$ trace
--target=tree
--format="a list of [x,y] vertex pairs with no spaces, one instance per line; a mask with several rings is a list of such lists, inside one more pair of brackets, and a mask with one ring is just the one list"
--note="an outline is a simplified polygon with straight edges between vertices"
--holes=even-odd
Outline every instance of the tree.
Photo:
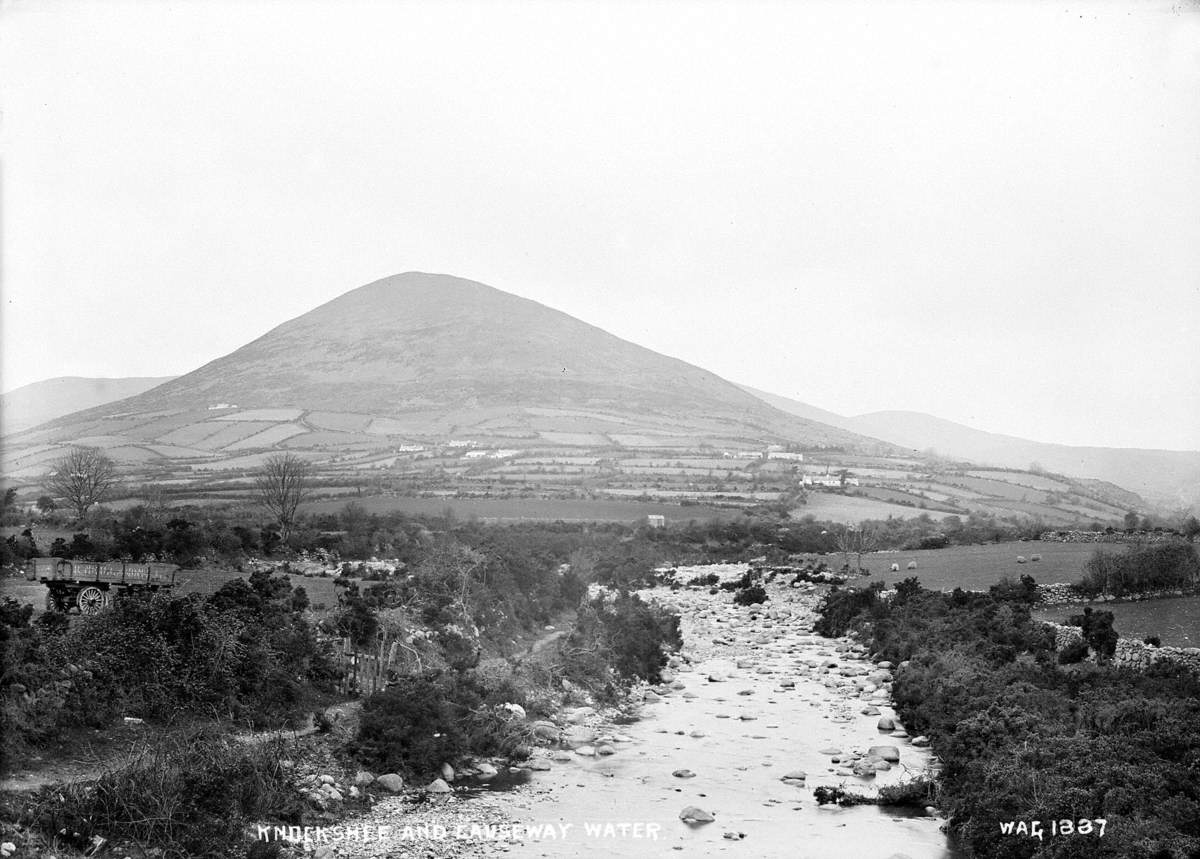
[[37,509],[43,513],[48,513],[53,511],[58,508],[52,497],[47,494],[43,494],[37,499],[36,504]]
[[3,509],[6,510],[15,506],[17,491],[13,486],[5,489],[3,500]]
[[272,457],[266,460],[263,470],[255,479],[258,500],[278,521],[282,538],[286,540],[290,533],[298,507],[308,494],[311,469],[309,463],[293,454],[289,453]]
[[65,456],[54,463],[45,485],[50,492],[64,499],[75,512],[78,518],[83,518],[90,507],[106,499],[118,482],[115,463],[96,447],[75,447]]
[[836,540],[837,550],[844,555],[846,565],[849,566],[849,558],[852,553],[855,557],[855,567],[857,571],[862,572],[862,555],[875,550],[879,543],[879,534],[873,529],[860,529],[852,526],[848,526],[838,534]]

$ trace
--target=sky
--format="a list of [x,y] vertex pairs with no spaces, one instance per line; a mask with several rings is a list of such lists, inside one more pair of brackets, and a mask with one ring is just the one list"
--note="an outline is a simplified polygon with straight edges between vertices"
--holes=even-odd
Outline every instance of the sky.
[[727,378],[844,414],[906,408],[1037,441],[1200,450],[1200,4],[1193,2],[557,2],[64,2],[0,2],[0,390],[55,376],[153,376],[185,373],[358,286],[406,270],[449,272],[542,302],[646,347],[699,365]]

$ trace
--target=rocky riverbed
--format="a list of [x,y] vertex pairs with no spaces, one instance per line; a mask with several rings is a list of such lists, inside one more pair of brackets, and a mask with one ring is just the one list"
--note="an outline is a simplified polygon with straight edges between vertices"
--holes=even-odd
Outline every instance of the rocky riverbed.
[[[681,612],[684,646],[658,688],[643,690],[639,721],[618,726],[588,707],[563,713],[555,726],[542,726],[558,747],[537,749],[528,782],[512,790],[468,798],[454,792],[414,806],[409,798],[384,799],[365,815],[341,822],[343,826],[388,827],[388,837],[372,844],[342,840],[329,855],[380,856],[522,855],[537,857],[684,855],[852,859],[947,859],[952,856],[937,815],[873,806],[818,806],[812,792],[819,786],[840,787],[869,795],[883,785],[911,779],[937,766],[921,738],[909,738],[890,707],[891,666],[867,661],[864,649],[852,641],[825,639],[812,633],[818,591],[769,583],[766,604],[739,608],[726,591],[656,589],[642,594]],[[724,565],[678,570],[679,582],[710,571],[729,579],[741,575],[744,565]]]

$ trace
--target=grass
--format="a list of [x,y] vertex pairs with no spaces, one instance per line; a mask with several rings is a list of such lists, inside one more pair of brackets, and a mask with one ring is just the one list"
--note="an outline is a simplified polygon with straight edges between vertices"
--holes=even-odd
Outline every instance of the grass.
[[[875,553],[864,556],[863,563],[872,573],[872,581],[880,580],[890,584],[915,575],[926,588],[948,591],[956,587],[984,590],[1005,576],[1015,579],[1024,574],[1032,575],[1038,583],[1073,582],[1082,578],[1084,564],[1097,548],[1107,551],[1122,551],[1124,547],[1117,544],[1090,544],[1027,542],[1009,542],[971,546],[953,546],[943,549]],[[1028,558],[1035,554],[1041,555],[1041,561],[1019,564],[1016,559],[1019,555]],[[909,561],[917,562],[917,570],[907,570]],[[900,564],[900,572],[890,572],[892,563]]]
[[305,803],[280,760],[295,756],[283,741],[248,746],[206,730],[158,739],[139,748],[125,760],[100,774],[95,780],[58,785],[37,794],[29,804],[4,808],[5,821],[43,839],[43,854],[88,848],[97,834],[117,845],[157,845],[165,856],[213,857],[244,854],[245,831],[250,822],[275,821],[299,822],[305,814]]
[[652,514],[663,515],[671,522],[701,521],[715,518],[730,519],[742,515],[740,510],[697,505],[689,506],[668,503],[616,500],[566,499],[559,500],[514,498],[509,499],[431,498],[378,496],[366,496],[310,503],[302,507],[302,513],[334,513],[352,499],[370,513],[400,512],[411,515],[440,515],[449,509],[461,519],[477,518],[487,521],[602,521],[631,522]]

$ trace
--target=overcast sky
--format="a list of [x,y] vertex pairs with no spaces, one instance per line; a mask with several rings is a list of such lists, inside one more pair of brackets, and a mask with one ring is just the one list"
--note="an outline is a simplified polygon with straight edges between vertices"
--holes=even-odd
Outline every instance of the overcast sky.
[[3,3],[0,56],[3,103],[3,390],[59,375],[180,375],[351,289],[388,274],[417,269],[461,275],[548,304],[630,340],[745,383],[848,415],[882,409],[915,409],[995,431],[1062,443],[1200,449],[1200,7],[1194,3],[990,3],[518,2],[452,3],[38,2]]

